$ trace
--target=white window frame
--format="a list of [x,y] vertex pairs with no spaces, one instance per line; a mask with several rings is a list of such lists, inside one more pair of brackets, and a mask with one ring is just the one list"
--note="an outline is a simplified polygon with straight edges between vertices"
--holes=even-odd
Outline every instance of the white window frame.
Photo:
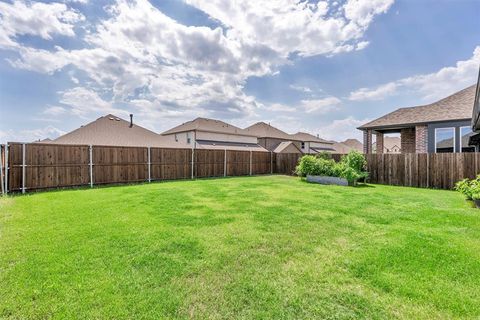
[[191,134],[190,132],[186,132],[186,142],[187,144],[191,144]]
[[[470,126],[463,126],[459,128],[460,142],[460,152],[462,152],[463,147],[462,142],[463,138],[462,133],[462,129],[464,128],[468,128],[473,134],[473,131],[472,131]],[[476,149],[473,145],[473,147],[476,152]],[[470,146],[466,145],[468,146],[466,147],[472,147]]]
[[453,131],[453,153],[456,153],[456,128],[454,127],[438,127],[440,128],[435,128],[434,133],[434,149],[436,154],[437,152],[437,130],[448,129],[452,129]]

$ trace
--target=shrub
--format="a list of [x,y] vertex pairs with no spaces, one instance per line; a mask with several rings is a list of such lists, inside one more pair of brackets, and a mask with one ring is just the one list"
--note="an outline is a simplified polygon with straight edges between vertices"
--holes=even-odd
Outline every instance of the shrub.
[[339,163],[337,163],[332,159],[330,154],[324,153],[319,154],[316,156],[306,155],[301,158],[296,168],[296,174],[302,177],[309,175],[320,175],[345,178],[352,186],[361,178],[366,178],[369,174],[365,171],[366,161],[364,157],[360,152],[352,151],[347,155],[343,156]]
[[467,178],[457,182],[455,185],[455,190],[458,191],[464,195],[469,200],[473,199],[472,198],[472,195],[471,180]]
[[475,179],[469,180],[471,179],[464,179],[460,181],[458,181],[455,185],[455,190],[456,190],[463,194],[468,200],[480,200],[480,175],[478,175]]
[[367,163],[365,158],[364,155],[357,151],[354,150],[349,153],[341,158],[341,162],[345,164],[345,166],[353,169],[359,173],[364,172],[365,172],[366,166]]
[[333,160],[328,160],[321,158],[316,157],[312,155],[304,155],[300,160],[297,166],[295,171],[298,176],[304,177],[307,175],[332,175],[334,171],[335,163]]

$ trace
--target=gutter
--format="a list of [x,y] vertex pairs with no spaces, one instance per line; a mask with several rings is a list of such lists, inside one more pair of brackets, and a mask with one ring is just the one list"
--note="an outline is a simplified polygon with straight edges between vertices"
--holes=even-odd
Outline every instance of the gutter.
[[388,125],[382,126],[362,127],[357,127],[357,129],[362,131],[371,130],[395,129],[400,129],[413,127],[419,125],[426,125],[434,123],[452,122],[459,121],[465,121],[472,120],[472,118],[462,118],[460,119],[436,120],[435,121],[410,123],[398,124]]

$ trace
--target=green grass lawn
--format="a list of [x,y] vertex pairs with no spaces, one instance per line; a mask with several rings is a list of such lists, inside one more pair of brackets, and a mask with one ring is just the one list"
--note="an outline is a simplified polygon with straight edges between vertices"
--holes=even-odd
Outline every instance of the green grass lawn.
[[170,318],[221,319],[375,319],[398,318],[403,319],[480,318],[480,210],[474,209],[456,192],[373,185],[355,188],[309,184],[297,178],[282,176],[265,176],[159,183],[143,185],[49,192],[0,199],[0,318],[152,319]]

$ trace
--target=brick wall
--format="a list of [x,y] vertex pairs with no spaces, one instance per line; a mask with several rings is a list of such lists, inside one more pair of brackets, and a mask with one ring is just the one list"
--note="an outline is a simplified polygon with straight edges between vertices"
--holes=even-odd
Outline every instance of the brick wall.
[[401,129],[401,152],[404,153],[416,153],[415,128],[403,128],[405,129]]
[[428,128],[425,124],[420,126],[416,126],[415,129],[415,139],[416,153],[427,153],[428,151]]
[[384,134],[382,133],[376,133],[376,153],[380,153],[378,154],[384,153]]
[[372,131],[370,130],[364,130],[363,133],[363,150],[364,154],[367,154],[372,153]]

